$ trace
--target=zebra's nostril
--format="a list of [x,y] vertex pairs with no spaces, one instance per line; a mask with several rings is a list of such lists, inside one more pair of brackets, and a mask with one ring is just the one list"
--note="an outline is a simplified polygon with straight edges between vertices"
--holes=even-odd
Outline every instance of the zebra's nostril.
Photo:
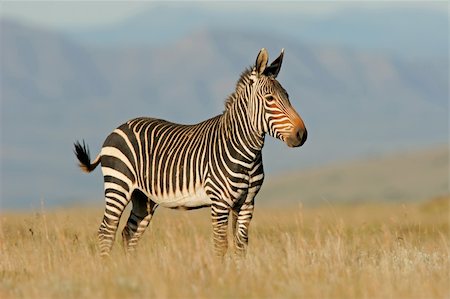
[[295,143],[297,143],[297,146],[300,146],[304,144],[307,138],[307,130],[305,129],[300,129],[295,132],[295,137],[292,137],[296,139]]
[[301,143],[302,145],[306,142],[308,134],[306,129],[305,129],[303,134]]

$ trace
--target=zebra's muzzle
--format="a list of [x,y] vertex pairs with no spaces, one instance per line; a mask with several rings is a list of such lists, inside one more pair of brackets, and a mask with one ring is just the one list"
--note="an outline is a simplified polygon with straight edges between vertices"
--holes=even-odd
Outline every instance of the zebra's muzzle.
[[301,128],[303,129],[297,129],[291,136],[286,139],[286,144],[290,147],[297,147],[301,146],[306,142],[307,138],[307,132],[306,128]]

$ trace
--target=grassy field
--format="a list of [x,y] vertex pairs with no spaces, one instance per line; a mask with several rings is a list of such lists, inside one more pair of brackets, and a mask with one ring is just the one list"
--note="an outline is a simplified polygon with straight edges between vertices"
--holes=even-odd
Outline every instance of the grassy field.
[[208,209],[188,212],[157,209],[153,222],[143,238],[135,255],[126,257],[117,239],[111,258],[99,259],[96,245],[96,233],[102,213],[102,208],[75,208],[27,213],[1,213],[0,253],[0,298],[239,298],[450,298],[449,231],[449,198],[440,198],[421,203],[405,204],[370,203],[355,205],[332,205],[310,208],[289,205],[281,210],[257,205],[250,233],[250,245],[247,258],[239,261],[230,254],[222,265],[213,256],[211,242],[211,228]]

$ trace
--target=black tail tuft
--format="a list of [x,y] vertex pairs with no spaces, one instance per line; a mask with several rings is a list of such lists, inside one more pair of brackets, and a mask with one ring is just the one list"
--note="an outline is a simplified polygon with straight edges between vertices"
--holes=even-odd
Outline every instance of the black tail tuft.
[[98,163],[94,164],[91,164],[89,150],[83,139],[82,145],[79,141],[78,141],[74,143],[74,148],[75,146],[74,152],[76,156],[79,161],[79,165],[82,170],[89,173],[90,172],[94,170]]

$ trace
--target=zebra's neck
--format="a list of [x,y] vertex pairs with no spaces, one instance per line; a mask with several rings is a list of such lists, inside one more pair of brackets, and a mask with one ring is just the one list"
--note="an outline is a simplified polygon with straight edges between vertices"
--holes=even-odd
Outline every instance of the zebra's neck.
[[235,98],[227,106],[222,116],[221,126],[224,134],[230,145],[241,152],[246,153],[254,159],[255,157],[259,155],[264,145],[265,133],[256,129],[249,118],[248,103],[238,92],[230,96]]

